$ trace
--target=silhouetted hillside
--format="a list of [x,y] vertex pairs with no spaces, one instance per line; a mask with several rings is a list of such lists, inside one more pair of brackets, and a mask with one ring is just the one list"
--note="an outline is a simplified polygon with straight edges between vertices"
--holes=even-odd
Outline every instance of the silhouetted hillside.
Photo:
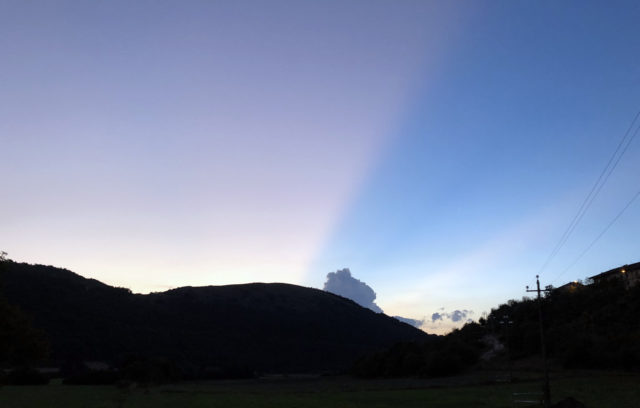
[[8,301],[33,318],[33,326],[46,332],[53,362],[63,364],[74,361],[105,361],[115,365],[131,357],[164,358],[195,370],[220,367],[239,367],[268,372],[304,372],[345,369],[361,354],[386,347],[399,341],[418,341],[427,337],[425,333],[385,315],[375,313],[347,299],[319,290],[279,283],[269,284],[259,283],[227,286],[189,287],[145,295],[133,294],[127,289],[111,287],[93,279],[86,279],[70,271],[49,266],[33,265],[8,261],[1,264],[0,285]]
[[[569,368],[613,368],[640,369],[640,284],[629,288],[621,278],[594,282],[588,285],[570,284],[552,291],[542,299],[542,310],[548,356],[557,363]],[[537,304],[535,300],[526,298],[519,301],[513,300],[494,309],[483,323],[487,330],[500,334],[504,342],[510,346],[512,357],[517,358],[535,355],[540,351]],[[505,320],[504,315],[513,322],[508,329],[499,323]]]
[[[618,277],[595,280],[590,284],[572,283],[548,292],[541,300],[546,349],[548,357],[554,365],[570,368],[640,370],[640,284],[620,273],[625,267],[615,268]],[[536,299],[524,298],[520,301],[512,300],[493,309],[486,318],[481,318],[479,323],[471,323],[445,336],[429,339],[425,341],[397,344],[381,352],[372,353],[359,360],[354,366],[353,374],[365,377],[435,376],[459,373],[474,366],[482,354],[489,349],[487,339],[496,338],[506,347],[496,356],[499,361],[526,359],[540,356],[540,338],[538,305]]]

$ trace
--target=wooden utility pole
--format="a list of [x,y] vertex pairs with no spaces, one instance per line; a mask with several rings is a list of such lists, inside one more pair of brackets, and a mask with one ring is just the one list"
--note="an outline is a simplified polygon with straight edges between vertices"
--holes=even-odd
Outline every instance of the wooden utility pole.
[[544,397],[544,406],[547,408],[551,406],[550,386],[549,375],[546,356],[546,348],[545,344],[543,323],[542,306],[541,292],[546,292],[552,290],[548,287],[544,289],[540,289],[539,277],[537,274],[536,279],[537,289],[531,291],[527,285],[525,290],[528,292],[537,292],[537,297],[539,320],[539,325],[541,348],[541,352],[543,361],[544,379],[543,389]]

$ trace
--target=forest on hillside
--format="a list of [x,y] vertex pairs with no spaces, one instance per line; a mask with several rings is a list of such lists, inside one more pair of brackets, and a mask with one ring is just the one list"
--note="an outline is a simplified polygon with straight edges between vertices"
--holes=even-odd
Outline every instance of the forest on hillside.
[[424,332],[381,313],[376,313],[340,296],[316,289],[281,283],[260,283],[236,285],[180,288],[145,295],[131,293],[129,289],[113,287],[93,279],[87,279],[70,271],[52,266],[34,265],[6,260],[0,263],[0,311],[5,310],[0,316],[0,333],[0,365],[10,366],[43,364],[62,368],[71,375],[83,369],[87,362],[97,362],[118,371],[133,371],[136,376],[157,376],[172,380],[179,378],[219,378],[248,377],[261,373],[344,373],[358,356],[404,341],[420,341],[428,337]]
[[[92,279],[86,279],[70,271],[49,266],[22,264],[6,260],[0,263],[0,364],[6,367],[30,367],[45,364],[61,367],[71,381],[113,381],[126,375],[149,381],[172,381],[188,378],[221,378],[250,377],[259,372],[349,372],[360,377],[433,377],[457,374],[484,364],[488,355],[514,361],[535,357],[540,354],[539,305],[542,311],[547,353],[554,366],[568,368],[640,370],[640,284],[630,288],[617,280],[571,285],[549,291],[539,301],[529,298],[509,301],[495,308],[478,322],[469,323],[445,336],[428,335],[394,319],[361,307],[349,300],[326,292],[283,284],[232,285],[225,287],[183,288],[147,295],[137,295],[124,288],[115,288]],[[82,363],[87,361],[104,361],[110,368],[110,374],[93,376]],[[502,346],[493,354],[496,343]]]
[[[554,366],[566,368],[640,370],[640,285],[626,287],[622,281],[616,279],[588,284],[577,284],[550,290],[541,300],[545,342],[548,358]],[[443,337],[431,338],[423,342],[400,343],[384,351],[371,354],[359,360],[352,371],[358,376],[374,377],[433,376],[457,374],[478,365],[483,355],[491,349],[490,338],[497,339],[502,346],[501,357],[513,361],[540,356],[540,331],[538,305],[537,300],[526,297],[520,300],[511,300],[491,310],[489,314],[477,322],[469,323]]]

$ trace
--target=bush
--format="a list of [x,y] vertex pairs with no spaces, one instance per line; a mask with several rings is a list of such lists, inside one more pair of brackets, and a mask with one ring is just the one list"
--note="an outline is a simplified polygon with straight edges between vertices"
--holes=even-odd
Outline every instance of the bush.
[[114,385],[120,378],[120,373],[113,370],[88,370],[74,374],[67,377],[63,380],[63,384],[70,385]]
[[122,378],[126,380],[146,384],[157,384],[174,382],[180,380],[182,376],[180,370],[174,362],[168,359],[162,358],[149,358],[143,357],[130,359],[123,365],[122,372]]
[[426,365],[424,375],[431,377],[438,377],[455,375],[461,372],[465,368],[457,355],[446,353],[434,353]]
[[370,354],[357,361],[352,368],[352,373],[357,376],[370,378],[381,377],[404,377],[419,376],[434,377],[454,375],[462,372],[472,367],[476,363],[485,347],[480,340],[486,332],[485,328],[475,323],[465,325],[462,329],[456,330],[446,336],[432,337],[427,341],[422,343],[399,343],[384,351]]
[[22,368],[18,369],[15,369],[7,374],[4,380],[5,384],[12,385],[44,385],[49,383],[49,378],[45,375],[36,370],[28,368]]

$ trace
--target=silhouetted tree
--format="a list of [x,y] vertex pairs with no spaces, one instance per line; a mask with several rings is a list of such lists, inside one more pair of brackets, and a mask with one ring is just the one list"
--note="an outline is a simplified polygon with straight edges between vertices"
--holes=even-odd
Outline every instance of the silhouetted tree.
[[352,371],[354,375],[362,377],[408,377],[412,376],[429,377],[438,377],[458,374],[474,366],[478,360],[481,353],[486,347],[481,340],[486,332],[485,328],[476,323],[470,323],[444,336],[431,336],[425,342],[399,343],[384,351],[376,352],[363,357],[354,364]]
[[9,364],[15,366],[27,366],[40,361],[46,358],[48,354],[48,346],[43,333],[33,327],[29,318],[17,307],[10,304],[6,299],[2,291],[2,275],[6,266],[11,262],[6,257],[6,251],[0,254],[2,260],[0,263],[0,363]]
[[[614,368],[631,369],[640,368],[640,285],[626,289],[622,281],[612,280],[585,285],[579,284],[565,288],[559,288],[546,295],[542,302],[548,354],[552,359],[568,368]],[[513,323],[510,333],[510,345],[514,358],[528,357],[539,353],[539,342],[535,301],[526,298],[521,301],[510,301],[493,310],[489,316],[485,325],[490,329],[491,322],[506,314],[510,316]]]

